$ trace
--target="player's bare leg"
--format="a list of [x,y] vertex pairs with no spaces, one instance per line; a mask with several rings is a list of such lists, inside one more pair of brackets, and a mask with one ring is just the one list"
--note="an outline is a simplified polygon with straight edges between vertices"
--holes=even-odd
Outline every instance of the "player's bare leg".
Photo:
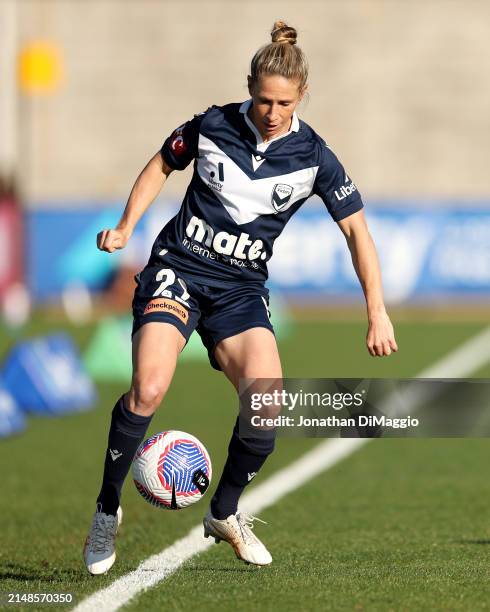
[[266,328],[256,327],[221,341],[215,349],[214,355],[223,371],[238,392],[240,378],[245,379],[253,379],[257,378],[268,379],[280,379],[282,375],[282,368],[274,334]]
[[116,558],[115,547],[115,536],[122,517],[122,511],[119,505],[122,485],[130,468],[133,457],[144,436],[155,411],[163,399],[173,377],[178,356],[186,342],[178,330],[169,323],[151,322],[142,326],[133,338],[133,376],[130,390],[119,399],[113,410],[105,461],[103,481],[91,527],[84,549],[84,558],[88,571],[93,574],[103,574],[111,568]]
[[151,416],[157,409],[167,391],[174,374],[178,357],[185,344],[185,340],[177,328],[168,323],[158,322],[151,322],[142,326],[135,335],[133,339],[133,374],[131,387],[127,395],[127,403],[129,411],[144,416]]
[[[238,558],[248,563],[263,565],[271,563],[272,557],[265,547],[252,531],[254,518],[238,511],[238,500],[245,487],[259,471],[274,446],[274,434],[261,438],[240,438],[237,420],[229,446],[228,457],[219,483],[208,512],[203,521],[205,537],[213,536],[217,542],[224,540],[230,543]],[[280,381],[282,377],[282,369],[274,335],[266,328],[253,328],[235,336],[225,339],[217,345],[214,356],[226,375],[238,391],[240,379],[271,379]]]

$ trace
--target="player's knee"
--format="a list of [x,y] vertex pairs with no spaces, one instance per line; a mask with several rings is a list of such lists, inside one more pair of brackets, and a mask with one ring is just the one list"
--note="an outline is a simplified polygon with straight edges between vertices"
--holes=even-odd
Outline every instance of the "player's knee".
[[277,377],[271,378],[255,378],[251,384],[240,395],[240,400],[241,414],[250,418],[252,415],[256,417],[256,422],[261,422],[266,423],[269,419],[274,419],[279,416],[283,407],[283,383],[282,378]]
[[154,413],[161,403],[166,393],[166,385],[157,379],[135,377],[129,395],[129,400],[128,404],[131,411],[141,415],[148,416]]

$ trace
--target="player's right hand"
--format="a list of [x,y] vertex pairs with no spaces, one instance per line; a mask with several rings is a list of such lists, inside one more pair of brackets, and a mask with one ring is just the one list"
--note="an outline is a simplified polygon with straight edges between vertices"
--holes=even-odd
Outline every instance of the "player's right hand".
[[114,252],[114,251],[125,247],[130,237],[127,233],[117,229],[105,229],[97,234],[97,245],[98,249],[110,253]]

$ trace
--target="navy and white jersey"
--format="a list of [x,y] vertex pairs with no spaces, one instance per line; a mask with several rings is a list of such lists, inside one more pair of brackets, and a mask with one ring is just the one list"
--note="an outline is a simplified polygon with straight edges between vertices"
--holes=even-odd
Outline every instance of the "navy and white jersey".
[[234,103],[220,107],[214,106],[176,129],[163,145],[160,153],[167,165],[176,170],[183,170],[194,159],[194,172],[179,212],[163,229],[155,241],[149,265],[162,265],[177,269],[198,281],[212,285],[235,281],[265,281],[267,277],[267,262],[272,256],[274,242],[290,218],[313,193],[321,197],[334,221],[338,221],[360,210],[363,205],[358,190],[333,152],[317,134],[294,114],[289,132],[265,142],[247,114],[251,104],[249,100],[242,104]]

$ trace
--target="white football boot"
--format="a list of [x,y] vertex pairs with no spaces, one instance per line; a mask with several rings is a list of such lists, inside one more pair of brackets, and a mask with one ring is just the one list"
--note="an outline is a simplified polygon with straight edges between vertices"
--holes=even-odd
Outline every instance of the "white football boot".
[[244,513],[238,512],[229,516],[225,519],[219,520],[213,517],[210,508],[203,520],[204,530],[204,535],[207,539],[210,535],[215,538],[215,542],[218,543],[222,540],[227,541],[233,548],[237,557],[247,563],[258,565],[267,565],[272,562],[272,558],[269,552],[264,545],[253,532],[253,521],[256,520],[265,524],[265,522]]
[[119,505],[116,516],[111,515],[101,512],[101,504],[97,504],[96,512],[94,514],[91,528],[86,540],[83,553],[85,563],[89,572],[93,575],[98,575],[106,573],[112,566],[116,560],[115,545],[115,539],[118,528],[122,522],[122,509]]

